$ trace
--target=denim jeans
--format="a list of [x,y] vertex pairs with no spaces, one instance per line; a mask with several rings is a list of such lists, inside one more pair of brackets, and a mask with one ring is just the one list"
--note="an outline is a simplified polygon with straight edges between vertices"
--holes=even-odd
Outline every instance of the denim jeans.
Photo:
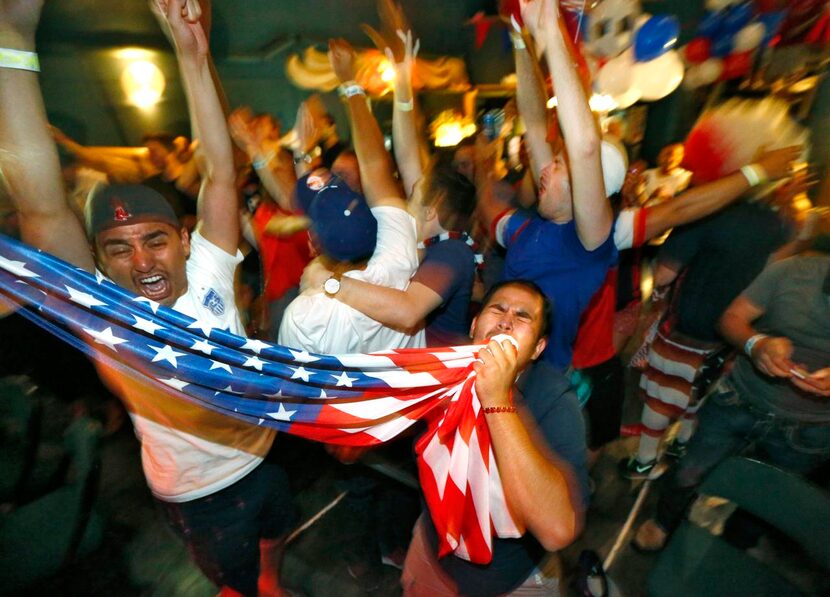
[[722,380],[698,413],[699,427],[689,444],[687,454],[661,480],[661,492],[657,507],[657,523],[669,533],[679,525],[703,478],[722,461],[730,456],[751,455],[771,464],[798,474],[806,474],[830,458],[830,424],[805,423],[783,419],[750,406],[729,384],[727,380]]

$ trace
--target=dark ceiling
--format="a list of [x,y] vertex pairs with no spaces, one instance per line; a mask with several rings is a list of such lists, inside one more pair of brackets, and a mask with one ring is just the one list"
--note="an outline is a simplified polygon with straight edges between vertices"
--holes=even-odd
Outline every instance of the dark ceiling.
[[[359,45],[369,45],[368,39],[360,30],[361,22],[377,26],[379,22],[375,0],[214,0],[213,47],[216,58],[221,61],[229,56],[252,56],[286,42],[322,42],[333,36],[342,36]],[[158,47],[166,45],[150,12],[146,0],[47,0],[39,35],[40,51],[54,51],[62,45],[100,48],[125,45]],[[475,12],[495,4],[494,0],[403,0],[403,8],[427,52],[438,54],[462,54],[468,50],[473,31],[463,23]]]

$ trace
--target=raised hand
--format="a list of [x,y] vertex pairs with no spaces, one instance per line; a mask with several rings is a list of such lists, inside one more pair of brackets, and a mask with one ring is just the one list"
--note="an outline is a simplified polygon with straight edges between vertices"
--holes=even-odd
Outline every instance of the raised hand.
[[151,0],[151,8],[162,26],[169,34],[180,55],[195,58],[206,58],[209,51],[209,46],[206,34],[200,22],[202,14],[198,0]]
[[309,152],[320,143],[321,132],[306,102],[302,102],[298,109],[295,127],[299,145],[299,149],[303,152]]
[[329,42],[329,49],[328,56],[335,73],[341,83],[354,80],[355,74],[355,52],[351,45],[343,39],[331,39]]
[[248,107],[244,106],[233,111],[230,115],[228,120],[229,130],[231,136],[239,148],[249,156],[255,155],[260,150],[260,145],[252,128],[253,115]]

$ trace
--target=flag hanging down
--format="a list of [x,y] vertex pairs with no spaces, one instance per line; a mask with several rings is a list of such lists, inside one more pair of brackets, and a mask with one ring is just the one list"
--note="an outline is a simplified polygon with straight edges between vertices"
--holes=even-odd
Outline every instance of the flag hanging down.
[[0,299],[20,306],[19,313],[102,364],[136,380],[163,388],[170,399],[187,400],[231,417],[317,441],[357,446],[372,446],[394,438],[418,420],[425,420],[428,430],[416,444],[420,482],[440,540],[440,555],[453,554],[484,565],[492,559],[492,535],[517,538],[522,533],[512,518],[506,504],[484,416],[475,393],[475,375],[472,365],[481,346],[394,350],[368,354],[314,354],[231,334],[120,288],[101,275],[93,275],[39,250],[0,235]]

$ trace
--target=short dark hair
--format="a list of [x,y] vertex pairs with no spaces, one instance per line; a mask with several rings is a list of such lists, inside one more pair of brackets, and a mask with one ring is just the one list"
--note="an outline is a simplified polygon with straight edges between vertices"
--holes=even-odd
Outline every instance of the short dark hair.
[[174,143],[175,135],[167,132],[153,132],[149,133],[146,133],[142,136],[140,141],[142,145],[146,145],[147,143],[154,142],[158,143],[165,147],[168,151],[175,152],[175,145]]
[[470,218],[476,207],[476,189],[473,183],[463,175],[446,166],[437,166],[428,175],[427,186],[424,190],[423,205],[435,207],[440,225],[447,230],[467,230]]
[[487,306],[496,292],[503,288],[510,286],[517,286],[529,291],[539,297],[542,302],[542,323],[539,338],[546,338],[551,334],[553,315],[553,307],[550,301],[541,288],[533,281],[522,279],[514,279],[510,280],[505,280],[495,283],[486,293],[481,302],[482,311]]

